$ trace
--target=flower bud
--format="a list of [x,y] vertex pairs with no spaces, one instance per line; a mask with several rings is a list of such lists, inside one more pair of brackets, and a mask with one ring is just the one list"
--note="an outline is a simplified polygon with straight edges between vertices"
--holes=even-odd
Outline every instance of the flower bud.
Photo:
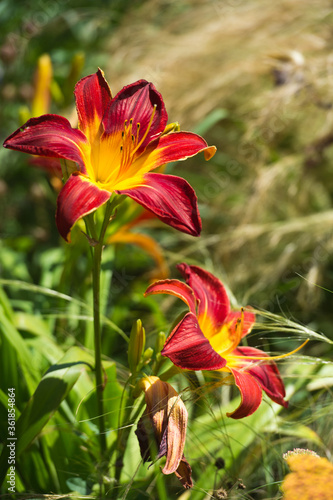
[[148,347],[144,352],[142,360],[142,366],[146,365],[150,362],[153,355],[154,351],[151,347]]
[[166,338],[166,336],[164,332],[159,332],[156,339],[155,348],[156,354],[160,353],[164,346]]
[[136,373],[137,369],[141,359],[145,345],[145,330],[142,325],[141,319],[139,319],[133,323],[128,348],[128,361],[130,370],[132,374]]

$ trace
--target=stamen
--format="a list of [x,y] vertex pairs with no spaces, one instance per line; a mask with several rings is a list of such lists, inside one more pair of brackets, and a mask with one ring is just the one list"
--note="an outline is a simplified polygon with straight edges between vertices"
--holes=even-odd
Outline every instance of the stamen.
[[[157,104],[154,104],[152,114],[149,122],[145,132],[142,138],[135,148],[132,153],[133,154],[137,151],[144,141],[145,140],[152,125],[153,119],[157,108]],[[138,122],[137,126],[138,132],[140,124]]]
[[282,355],[274,356],[265,356],[267,357],[259,356],[246,356],[232,355],[233,358],[238,359],[256,360],[269,361],[282,359],[294,354],[304,347],[309,341],[309,339],[307,339],[303,344],[294,350],[288,353]]
[[236,320],[236,324],[233,332],[230,328],[229,331],[229,338],[231,342],[231,344],[225,351],[219,352],[222,356],[224,356],[233,351],[239,344],[242,338],[242,336],[244,328],[244,308],[241,308],[241,317]]
[[[133,160],[133,157],[136,152],[143,143],[147,136],[152,125],[154,116],[158,105],[155,104],[147,127],[145,132],[139,143],[138,141],[140,126],[140,122],[136,124],[136,130],[137,128],[136,137],[133,133],[132,128],[133,122],[133,118],[130,118],[129,125],[127,125],[128,121],[127,118],[124,122],[124,128],[121,133],[122,144],[120,147],[121,156],[119,169],[115,180],[118,180],[128,168],[131,164]],[[107,182],[114,174],[112,173],[105,182]]]

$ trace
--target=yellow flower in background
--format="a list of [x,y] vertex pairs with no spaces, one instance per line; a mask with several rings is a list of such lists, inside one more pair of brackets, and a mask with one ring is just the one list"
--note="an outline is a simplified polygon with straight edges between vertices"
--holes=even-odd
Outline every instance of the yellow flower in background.
[[49,112],[51,97],[51,85],[53,73],[51,58],[48,54],[44,54],[38,58],[37,68],[34,80],[34,89],[35,89],[31,107],[31,117],[42,115]]
[[296,449],[292,452],[288,452],[284,457],[291,471],[285,478],[280,489],[284,492],[283,500],[332,500],[333,496],[333,464],[325,458],[320,457],[315,453],[309,450]]

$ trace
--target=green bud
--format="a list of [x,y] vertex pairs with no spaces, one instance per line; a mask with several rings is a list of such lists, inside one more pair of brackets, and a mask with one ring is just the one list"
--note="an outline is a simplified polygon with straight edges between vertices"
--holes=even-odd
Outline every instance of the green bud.
[[137,367],[140,362],[145,346],[145,330],[142,325],[141,319],[139,319],[133,323],[128,348],[128,361],[130,370],[132,374],[136,373]]
[[145,365],[149,363],[150,362],[153,355],[154,351],[151,347],[148,347],[145,351],[143,355],[142,364],[143,365]]
[[156,354],[160,353],[164,346],[166,338],[166,336],[164,332],[159,332],[156,338],[155,348]]

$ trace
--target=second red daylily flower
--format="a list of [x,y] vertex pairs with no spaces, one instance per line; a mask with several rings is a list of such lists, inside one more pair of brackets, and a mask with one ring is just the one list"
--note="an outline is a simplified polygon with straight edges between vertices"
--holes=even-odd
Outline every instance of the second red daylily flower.
[[177,266],[186,280],[186,284],[178,280],[161,280],[148,287],[145,295],[164,293],[173,295],[183,300],[188,306],[190,311],[186,314],[167,339],[161,354],[168,357],[177,366],[183,369],[194,370],[217,370],[228,371],[233,375],[235,382],[241,393],[241,404],[236,410],[227,416],[238,419],[252,414],[260,406],[263,390],[275,402],[287,408],[288,404],[284,399],[285,395],[285,389],[276,365],[266,353],[255,348],[244,346],[239,346],[241,339],[250,332],[255,322],[255,314],[250,311],[231,311],[230,304],[225,288],[219,280],[210,273],[196,266],[189,266],[185,263]]
[[216,148],[207,146],[206,142],[199,136],[193,133],[176,131],[172,126],[167,127],[167,114],[162,97],[152,84],[142,79],[125,87],[113,98],[102,71],[98,70],[96,74],[89,75],[78,82],[75,88],[75,96],[79,122],[78,129],[72,128],[68,120],[58,115],[47,114],[30,120],[6,139],[4,147],[36,155],[69,160],[77,164],[58,196],[56,221],[59,232],[64,239],[68,241],[71,229],[77,220],[94,211],[109,200],[113,193],[127,195],[152,212],[164,222],[181,231],[196,236],[200,234],[201,224],[197,206],[197,198],[192,188],[184,179],[171,175],[150,172],[161,165],[172,161],[183,160],[203,151],[207,160],[215,154]]

